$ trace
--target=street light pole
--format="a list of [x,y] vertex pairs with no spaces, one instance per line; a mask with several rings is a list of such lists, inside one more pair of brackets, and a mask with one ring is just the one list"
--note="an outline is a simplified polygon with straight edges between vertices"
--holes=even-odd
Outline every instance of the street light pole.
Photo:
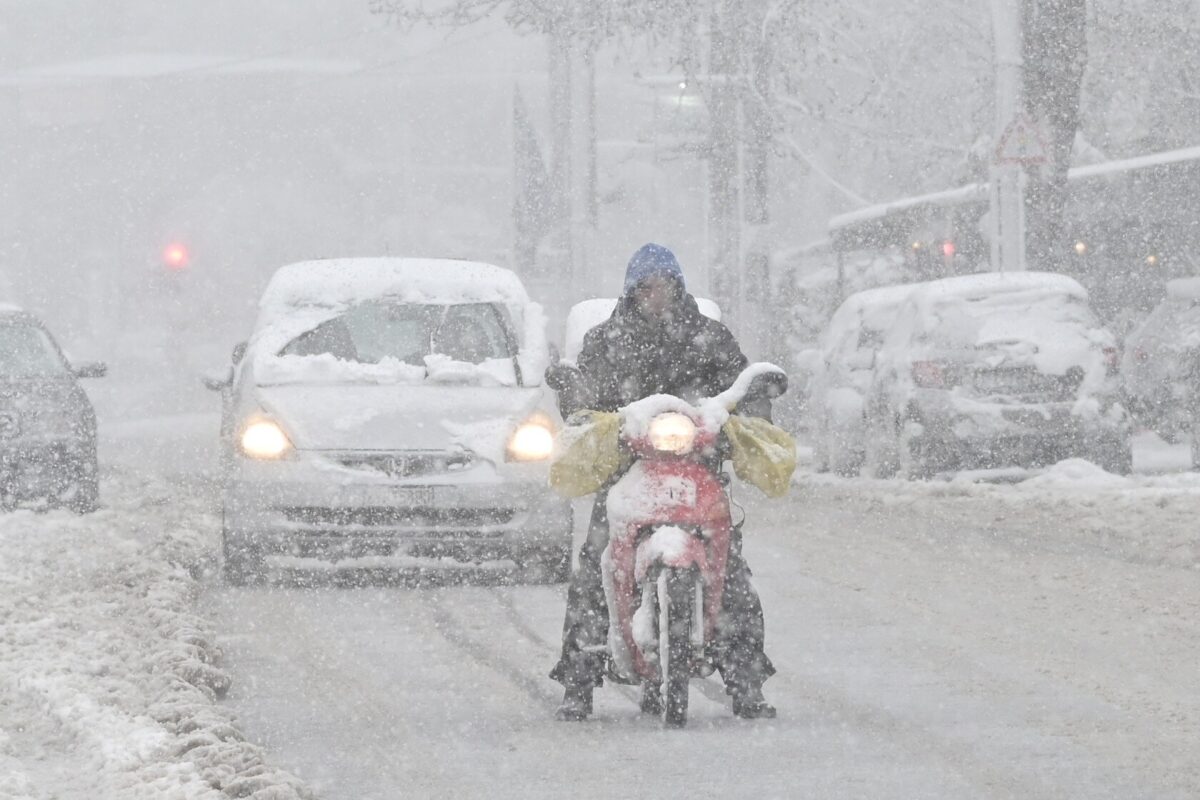
[[999,154],[1006,133],[1022,115],[1024,96],[1022,29],[1022,0],[991,0],[996,66],[996,134],[997,152],[990,169],[991,181],[990,204],[992,269],[999,271],[1020,271],[1026,269],[1025,242],[1025,173],[1022,164],[1005,162]]

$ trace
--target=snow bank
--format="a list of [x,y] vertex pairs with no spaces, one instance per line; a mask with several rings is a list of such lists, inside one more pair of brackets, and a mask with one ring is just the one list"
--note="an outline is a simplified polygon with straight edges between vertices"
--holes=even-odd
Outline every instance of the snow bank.
[[[1057,546],[1099,551],[1139,563],[1158,564],[1200,570],[1200,539],[1195,526],[1195,507],[1200,498],[1200,473],[1187,472],[1158,475],[1116,476],[1084,460],[1070,459],[1041,471],[1012,469],[961,473],[950,480],[913,482],[901,480],[851,479],[807,473],[796,476],[796,492],[839,496],[868,513],[888,513],[889,507],[928,506],[932,500],[951,508],[956,501],[972,509],[981,500],[993,503],[998,510],[1009,509],[1036,518],[1067,520],[1071,521],[1026,531],[1023,535],[1057,541]],[[970,523],[987,528],[992,522],[984,516]]]
[[1069,487],[1094,489],[1107,488],[1128,488],[1131,484],[1127,479],[1107,472],[1098,466],[1084,459],[1075,458],[1062,461],[1028,479],[1025,483],[1027,488],[1050,487]]
[[183,800],[240,797],[276,800],[312,797],[296,778],[267,766],[260,749],[244,740],[230,712],[214,703],[229,688],[230,678],[220,667],[221,653],[207,624],[192,611],[199,589],[197,575],[215,547],[211,531],[168,521],[182,493],[125,478],[121,491],[105,486],[114,506],[84,519],[64,513],[18,512],[0,517],[0,732],[0,798],[179,798]]

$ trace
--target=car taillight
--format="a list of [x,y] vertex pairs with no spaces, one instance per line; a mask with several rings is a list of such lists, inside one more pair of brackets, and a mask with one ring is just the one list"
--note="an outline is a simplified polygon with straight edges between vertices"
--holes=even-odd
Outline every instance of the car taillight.
[[1113,375],[1118,373],[1120,365],[1120,353],[1118,349],[1114,347],[1106,347],[1103,351],[1108,374]]
[[946,368],[942,363],[934,361],[917,361],[912,364],[912,373],[915,384],[922,388],[943,388],[946,384]]
[[1147,364],[1150,359],[1150,353],[1141,347],[1136,347],[1134,351],[1134,358],[1138,364]]

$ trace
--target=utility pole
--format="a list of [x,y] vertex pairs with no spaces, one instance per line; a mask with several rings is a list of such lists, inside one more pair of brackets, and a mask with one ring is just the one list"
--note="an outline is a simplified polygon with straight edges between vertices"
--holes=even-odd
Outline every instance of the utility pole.
[[746,78],[745,101],[743,105],[743,120],[746,133],[743,166],[743,214],[746,236],[743,284],[743,334],[753,346],[754,358],[765,357],[771,349],[769,332],[772,321],[769,308],[772,303],[770,257],[772,247],[769,208],[769,171],[773,124],[770,106],[770,77],[773,54],[773,43],[768,32],[766,3],[759,1],[750,2],[753,9],[747,29],[747,50],[750,61],[750,73]]
[[740,193],[740,139],[739,96],[744,89],[741,83],[741,66],[742,0],[718,0],[710,21],[710,55],[708,105],[710,117],[710,135],[707,160],[709,189],[708,228],[709,291],[722,308],[728,320],[736,327],[743,319],[741,284]]
[[572,211],[573,201],[573,120],[575,107],[572,74],[573,73],[571,33],[560,23],[551,30],[548,37],[549,53],[549,94],[551,125],[551,154],[550,175],[551,193],[554,210],[552,215],[554,229],[552,234],[559,263],[550,267],[562,273],[559,277],[567,287],[576,285]]
[[1026,269],[1025,240],[1025,171],[1020,161],[1002,158],[1005,143],[1023,113],[1024,88],[1022,28],[1022,3],[1011,0],[991,0],[996,66],[996,133],[997,151],[990,170],[991,180],[990,212],[991,224],[991,269],[998,271],[1020,271]]

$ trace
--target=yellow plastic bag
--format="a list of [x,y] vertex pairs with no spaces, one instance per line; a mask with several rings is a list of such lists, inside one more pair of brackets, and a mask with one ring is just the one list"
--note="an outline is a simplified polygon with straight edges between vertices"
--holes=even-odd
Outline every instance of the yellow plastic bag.
[[722,428],[731,446],[733,467],[738,478],[757,487],[770,497],[780,497],[787,493],[796,464],[796,450],[794,438],[785,431],[762,418],[732,415]]
[[566,426],[560,434],[556,456],[550,468],[549,478],[551,486],[561,495],[572,498],[595,493],[622,468],[622,457],[619,444],[621,422],[619,414],[602,412],[587,411],[579,413],[588,420],[582,424]]

